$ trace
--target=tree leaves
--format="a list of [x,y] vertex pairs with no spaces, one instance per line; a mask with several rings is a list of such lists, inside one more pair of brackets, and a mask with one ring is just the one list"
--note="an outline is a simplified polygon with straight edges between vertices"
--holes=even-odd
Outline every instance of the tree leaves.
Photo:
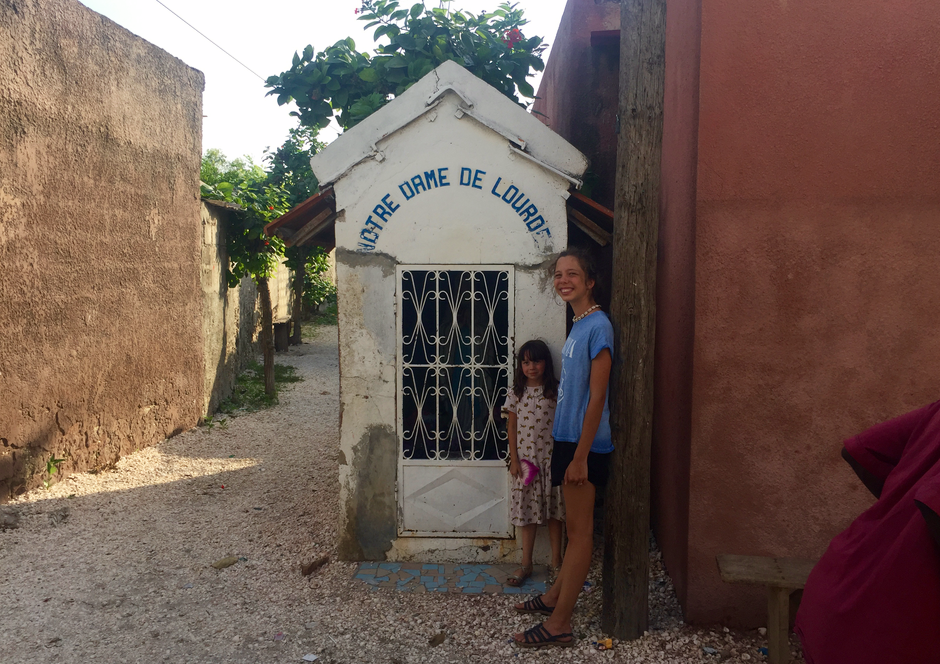
[[365,28],[374,30],[375,41],[383,39],[374,55],[357,52],[352,38],[344,39],[316,54],[310,45],[300,55],[295,53],[290,70],[266,79],[267,95],[277,95],[279,104],[296,103],[301,124],[312,129],[326,127],[335,114],[343,128],[348,129],[388,102],[391,96],[400,94],[443,62],[452,60],[462,65],[513,100],[533,97],[535,91],[526,80],[530,70],[540,71],[545,67],[540,55],[545,47],[540,37],[525,38],[520,29],[526,22],[521,9],[504,1],[494,12],[475,15],[435,7],[430,9],[422,2],[412,4],[409,9],[401,9],[395,0],[364,0],[359,18],[367,22]]

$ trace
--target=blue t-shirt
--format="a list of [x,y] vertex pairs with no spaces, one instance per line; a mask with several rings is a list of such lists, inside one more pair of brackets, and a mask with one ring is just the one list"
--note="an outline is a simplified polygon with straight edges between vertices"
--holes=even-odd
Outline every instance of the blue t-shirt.
[[[604,312],[594,312],[573,325],[562,352],[562,366],[553,431],[554,440],[577,443],[580,439],[583,423],[590,397],[590,376],[591,362],[605,347],[613,355],[614,335],[612,325]],[[591,452],[608,453],[613,450],[609,420],[608,397],[605,393],[604,407],[599,427],[591,447]]]

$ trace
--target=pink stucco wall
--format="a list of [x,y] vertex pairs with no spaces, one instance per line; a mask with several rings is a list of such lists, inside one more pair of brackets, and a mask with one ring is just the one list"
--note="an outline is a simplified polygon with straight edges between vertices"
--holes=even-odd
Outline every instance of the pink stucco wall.
[[653,443],[651,453],[651,514],[653,527],[680,601],[684,605],[689,583],[687,573],[689,509],[689,447],[691,420],[692,353],[695,324],[694,298],[696,186],[698,131],[699,50],[701,0],[676,0],[667,4],[666,70],[661,178],[661,211],[657,284],[657,308],[654,392]]
[[[938,398],[936,367],[940,364],[940,281],[933,275],[940,251],[940,124],[935,119],[940,103],[940,5],[929,0],[833,0],[825,4],[794,0],[676,0],[667,4],[666,78],[658,284],[652,495],[653,525],[688,620],[755,627],[766,623],[766,600],[762,588],[722,584],[714,559],[719,553],[814,557],[872,500],[839,456],[842,439],[868,426]],[[610,109],[617,78],[597,76],[599,61],[590,59],[590,33],[619,26],[619,5],[570,0],[538,95],[549,125],[587,153],[592,130],[604,145],[616,142],[611,126],[584,110],[584,99],[600,99]],[[613,187],[614,167],[595,164],[599,177]]]
[[715,564],[716,553],[816,556],[871,500],[839,456],[842,439],[868,426],[937,398],[937,368],[940,364],[940,284],[934,271],[940,251],[940,176],[940,126],[935,119],[940,103],[940,5],[932,0],[849,0],[817,3],[799,1],[703,0],[695,260],[695,327],[691,447],[687,616],[691,621],[760,626],[766,617],[762,590],[721,584]]
[[620,4],[609,0],[569,0],[554,39],[549,35],[544,38],[552,44],[552,50],[542,78],[533,109],[537,117],[580,150],[591,161],[586,179],[586,190],[593,199],[612,209],[616,150],[614,130],[618,98],[619,43],[609,38],[592,47],[591,35],[620,29]]

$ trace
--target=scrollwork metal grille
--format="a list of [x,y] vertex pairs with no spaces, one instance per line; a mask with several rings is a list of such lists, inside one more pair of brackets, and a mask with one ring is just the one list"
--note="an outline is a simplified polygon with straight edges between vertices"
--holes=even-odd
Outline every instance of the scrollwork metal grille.
[[422,269],[401,268],[400,273],[400,408],[403,460],[461,461],[504,460],[508,455],[505,427],[499,411],[507,392],[511,370],[512,276],[510,269],[428,269],[422,265]]

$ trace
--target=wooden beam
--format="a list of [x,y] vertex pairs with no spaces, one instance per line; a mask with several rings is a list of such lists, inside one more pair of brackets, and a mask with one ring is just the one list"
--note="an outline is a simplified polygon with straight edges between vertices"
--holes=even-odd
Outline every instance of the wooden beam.
[[572,208],[568,208],[568,219],[577,226],[602,247],[610,243],[612,239],[612,235],[592,221],[582,213]]
[[733,583],[747,583],[784,588],[792,590],[803,588],[810,573],[817,561],[806,559],[721,554],[716,557],[720,575],[724,582]]
[[307,215],[320,206],[325,204],[335,209],[335,199],[332,187],[329,187],[320,193],[309,198],[293,208],[285,214],[271,222],[265,226],[265,231],[268,235],[272,235],[283,226],[288,225],[293,225],[294,220],[301,220]]
[[285,241],[288,246],[298,246],[302,245],[328,224],[335,219],[336,215],[330,208],[326,208],[317,215],[298,230],[294,236]]
[[612,374],[610,400],[613,443],[610,478],[605,497],[602,629],[620,640],[641,638],[648,625],[648,590],[650,502],[650,454],[652,434],[656,279],[664,97],[666,0],[621,0],[621,35],[619,121],[613,239],[611,320],[614,326],[616,349]]
[[569,190],[570,197],[568,198],[576,200],[590,208],[608,220],[612,222],[613,218],[613,212],[604,206],[590,198],[575,190]]

